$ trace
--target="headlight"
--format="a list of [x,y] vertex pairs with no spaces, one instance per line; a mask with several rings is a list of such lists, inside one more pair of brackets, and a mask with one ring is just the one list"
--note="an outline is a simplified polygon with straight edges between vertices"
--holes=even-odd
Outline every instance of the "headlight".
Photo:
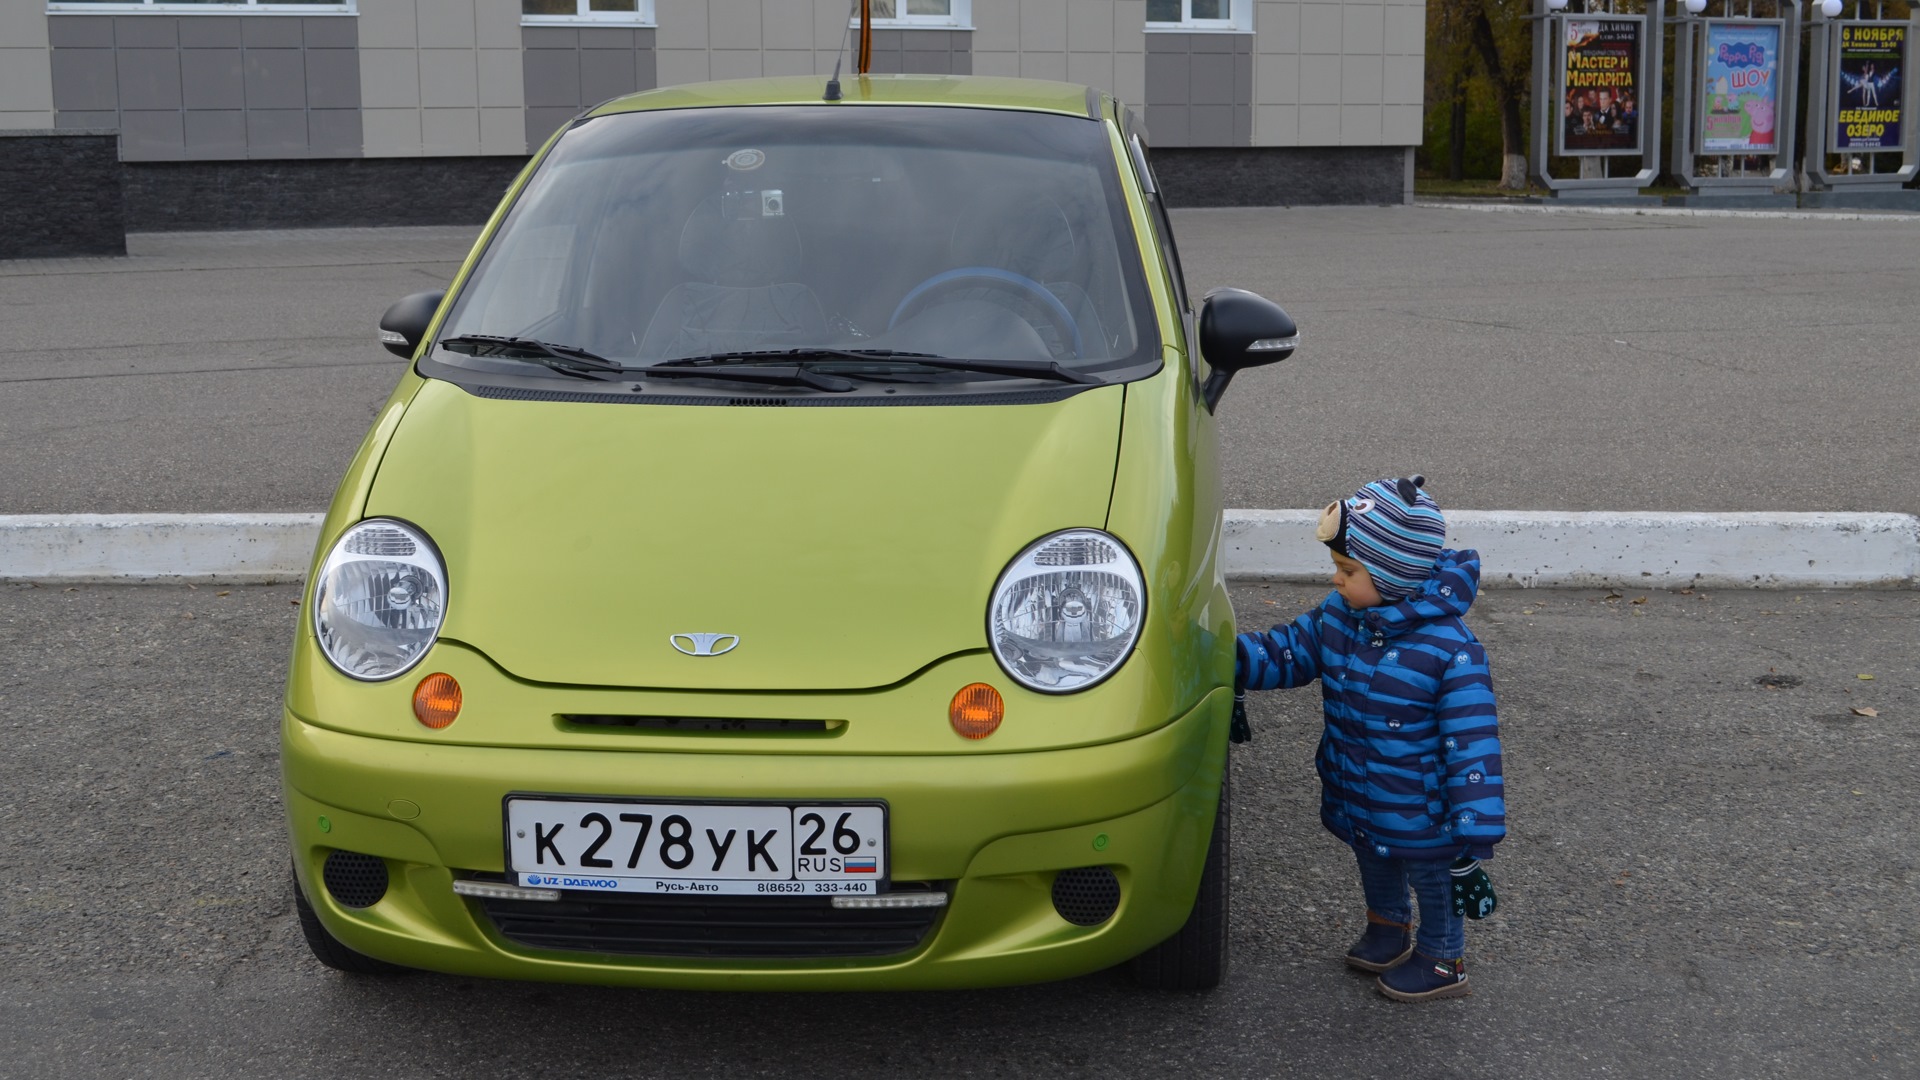
[[376,681],[400,675],[419,661],[436,638],[444,616],[447,594],[445,572],[436,550],[421,531],[392,519],[372,519],[355,524],[338,539],[316,577],[313,601],[314,632],[324,654],[341,672],[358,679]]
[[1138,565],[1117,538],[1098,530],[1078,529],[1053,534],[1029,546],[1001,575],[989,604],[988,627],[993,654],[1006,672],[1023,685],[1042,692],[1066,692],[1089,688],[1117,670],[1133,649],[1144,613],[1145,591]]

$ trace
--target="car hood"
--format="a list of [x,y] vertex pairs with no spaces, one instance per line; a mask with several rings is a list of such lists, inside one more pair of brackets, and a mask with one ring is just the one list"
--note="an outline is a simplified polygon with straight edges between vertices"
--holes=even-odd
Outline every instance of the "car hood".
[[[365,514],[411,520],[436,542],[447,564],[449,601],[443,636],[474,646],[522,680],[582,685],[739,690],[853,689],[889,685],[946,655],[985,648],[985,608],[998,573],[1028,543],[1055,530],[1104,524],[1117,456],[1124,387],[1101,387],[1042,404],[846,407],[714,407],[488,399],[430,380],[410,404],[379,467]],[[725,655],[698,656],[695,635],[728,635],[710,646]]]

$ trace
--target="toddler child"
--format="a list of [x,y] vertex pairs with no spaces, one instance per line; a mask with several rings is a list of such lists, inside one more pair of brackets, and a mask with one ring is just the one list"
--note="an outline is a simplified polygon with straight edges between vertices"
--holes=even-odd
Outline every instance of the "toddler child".
[[[1320,679],[1325,726],[1316,757],[1324,827],[1353,848],[1368,909],[1366,930],[1344,957],[1352,967],[1377,974],[1379,991],[1398,1001],[1420,1001],[1471,994],[1464,963],[1464,919],[1454,911],[1452,863],[1462,859],[1487,859],[1505,831],[1501,754],[1493,694],[1484,649],[1461,621],[1477,592],[1480,567],[1477,552],[1443,550],[1446,528],[1441,511],[1417,477],[1376,481],[1323,510],[1316,537],[1332,550],[1334,591],[1316,609],[1269,630],[1237,636],[1236,686],[1251,690],[1297,687]],[[1418,935],[1413,934],[1409,887],[1419,899]]]

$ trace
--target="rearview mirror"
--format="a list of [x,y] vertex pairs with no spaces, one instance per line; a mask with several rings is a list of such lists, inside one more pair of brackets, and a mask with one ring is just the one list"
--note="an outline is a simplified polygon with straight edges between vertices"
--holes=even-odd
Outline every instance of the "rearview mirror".
[[445,290],[415,293],[395,302],[379,320],[380,342],[388,350],[403,358],[411,359],[431,323],[433,317],[445,296]]
[[1236,372],[1243,369],[1282,361],[1293,354],[1299,340],[1296,323],[1279,305],[1250,291],[1233,288],[1217,288],[1207,293],[1200,313],[1199,336],[1200,351],[1212,369],[1201,391],[1208,410],[1212,412]]

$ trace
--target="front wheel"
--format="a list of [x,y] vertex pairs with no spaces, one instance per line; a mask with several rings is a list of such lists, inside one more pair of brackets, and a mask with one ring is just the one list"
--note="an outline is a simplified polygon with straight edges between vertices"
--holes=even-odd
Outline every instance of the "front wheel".
[[297,914],[303,936],[316,959],[327,967],[350,974],[377,975],[401,973],[409,969],[367,956],[352,949],[331,935],[320,921],[304,894],[297,876],[290,876],[290,883],[294,896]]
[[1136,983],[1150,989],[1181,991],[1212,990],[1224,980],[1228,967],[1228,916],[1230,889],[1231,822],[1230,760],[1223,767],[1220,801],[1194,905],[1185,924],[1176,934],[1133,959],[1130,970]]

